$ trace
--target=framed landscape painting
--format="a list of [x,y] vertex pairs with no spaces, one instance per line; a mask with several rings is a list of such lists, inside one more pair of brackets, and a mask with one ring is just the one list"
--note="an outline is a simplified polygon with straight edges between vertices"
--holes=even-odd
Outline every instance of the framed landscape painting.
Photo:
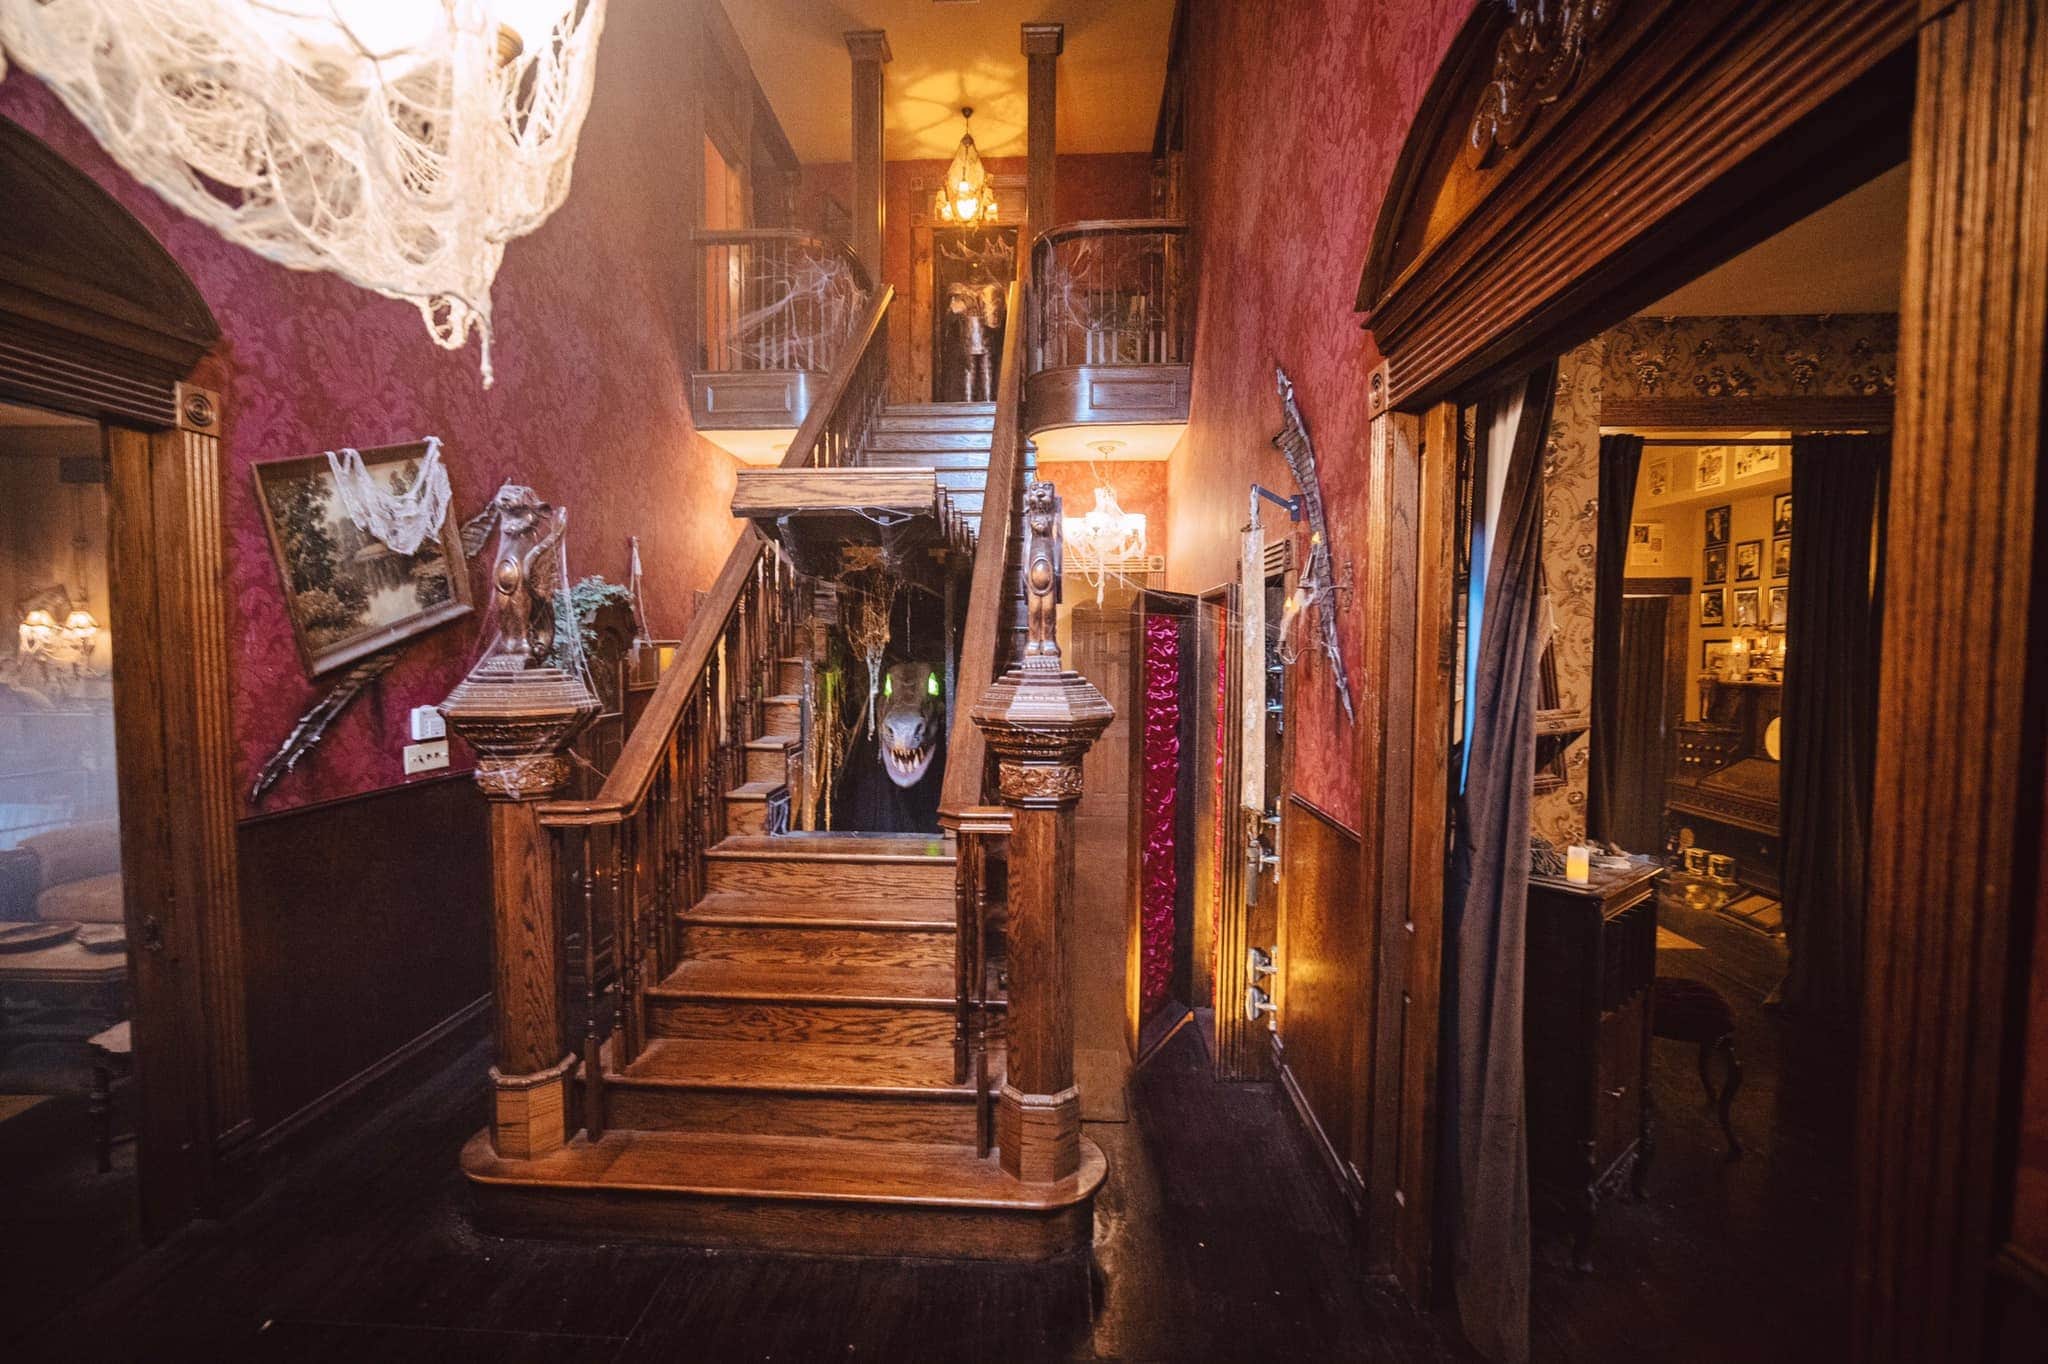
[[[328,460],[323,455],[255,464],[253,469],[258,495],[301,658],[309,675],[320,676],[471,612],[466,565],[445,523],[439,539],[426,539],[413,555],[400,555],[356,525],[341,504]],[[396,492],[412,487],[427,445],[414,443],[360,451],[367,468]]]

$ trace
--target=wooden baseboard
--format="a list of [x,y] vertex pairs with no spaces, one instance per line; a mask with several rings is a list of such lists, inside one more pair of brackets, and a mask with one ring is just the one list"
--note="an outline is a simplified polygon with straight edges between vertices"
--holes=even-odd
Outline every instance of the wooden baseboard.
[[418,1036],[306,1104],[252,1139],[256,1155],[271,1153],[358,1100],[367,1098],[371,1090],[388,1090],[424,1074],[476,1039],[468,1034],[473,1030],[481,1036],[480,1021],[488,1014],[493,1000],[488,995],[478,998]]
[[1365,1195],[1362,1182],[1341,1158],[1309,1103],[1292,1070],[1286,1063],[1284,1045],[1277,1035],[1272,1038],[1273,1061],[1283,1090],[1289,1098],[1292,1108],[1354,1214],[1363,1214]]

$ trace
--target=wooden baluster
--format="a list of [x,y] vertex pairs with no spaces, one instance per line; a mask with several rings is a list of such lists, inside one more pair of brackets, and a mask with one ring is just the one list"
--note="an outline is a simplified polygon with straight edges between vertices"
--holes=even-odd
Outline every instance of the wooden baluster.
[[592,1142],[601,1138],[605,1128],[602,1053],[602,1037],[599,1024],[603,994],[599,979],[598,924],[590,830],[574,832],[575,860],[581,915],[584,996],[583,1075],[583,1124]]
[[1080,1104],[1075,1080],[1071,986],[1068,964],[1074,853],[1074,809],[1082,794],[1082,756],[1113,720],[1114,711],[1102,694],[1080,674],[1061,670],[1055,623],[1060,587],[1060,505],[1051,483],[1033,482],[1026,496],[1024,565],[1030,613],[1025,658],[994,683],[970,714],[998,763],[998,791],[1011,816],[1008,927],[1010,988],[1007,1074],[997,1107],[998,1156],[1005,1171],[1028,1182],[1053,1182],[1076,1173],[1080,1162]]

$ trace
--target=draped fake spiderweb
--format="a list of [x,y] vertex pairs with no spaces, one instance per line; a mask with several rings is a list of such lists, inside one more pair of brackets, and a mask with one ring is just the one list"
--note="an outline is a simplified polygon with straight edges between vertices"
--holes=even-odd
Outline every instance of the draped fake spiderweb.
[[417,304],[436,343],[457,350],[478,335],[484,384],[491,383],[491,287],[507,242],[537,228],[565,198],[591,89],[606,0],[0,0],[0,75],[9,58],[45,81],[127,172],[226,238],[293,269],[330,271],[364,288]]

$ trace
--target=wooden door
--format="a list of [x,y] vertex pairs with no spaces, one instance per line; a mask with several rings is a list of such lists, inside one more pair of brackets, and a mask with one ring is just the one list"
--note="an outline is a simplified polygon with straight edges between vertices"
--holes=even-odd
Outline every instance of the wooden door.
[[1220,1074],[1229,1075],[1225,1057],[1235,1051],[1245,1032],[1242,1013],[1225,1007],[1226,992],[1234,986],[1241,996],[1242,966],[1225,970],[1224,943],[1242,944],[1244,936],[1241,894],[1243,861],[1238,852],[1235,812],[1240,775],[1238,704],[1240,666],[1238,590],[1234,584],[1212,590],[1200,597],[1196,624],[1195,751],[1201,755],[1194,783],[1194,807],[1192,963],[1189,1004],[1207,1017],[1206,1037]]

